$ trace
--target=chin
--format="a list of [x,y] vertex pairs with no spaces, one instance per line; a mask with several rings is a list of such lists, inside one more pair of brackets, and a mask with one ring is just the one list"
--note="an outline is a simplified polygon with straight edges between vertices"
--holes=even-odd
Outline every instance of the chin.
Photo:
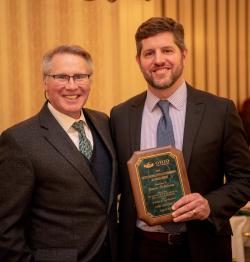
[[80,111],[76,112],[66,112],[65,114],[71,117],[71,118],[78,119],[80,116]]
[[156,89],[161,90],[167,89],[171,87],[171,85],[167,83],[153,83],[155,84],[151,86]]
[[[64,108],[63,113],[71,117],[78,118],[80,115],[80,114],[82,107],[76,106],[78,107],[70,107]],[[74,117],[77,116],[78,116],[78,117]]]

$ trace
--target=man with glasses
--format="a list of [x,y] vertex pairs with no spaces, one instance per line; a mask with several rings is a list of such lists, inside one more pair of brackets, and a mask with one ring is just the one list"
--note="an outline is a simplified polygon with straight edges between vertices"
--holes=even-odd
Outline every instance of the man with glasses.
[[4,131],[0,138],[0,197],[1,201],[0,216],[0,261],[63,261],[67,262],[88,261],[116,261],[116,172],[115,155],[109,129],[109,119],[105,114],[89,109],[83,108],[87,101],[91,87],[92,61],[90,54],[80,47],[63,45],[48,52],[43,59],[43,76],[45,95],[47,100],[40,112],[35,116]]

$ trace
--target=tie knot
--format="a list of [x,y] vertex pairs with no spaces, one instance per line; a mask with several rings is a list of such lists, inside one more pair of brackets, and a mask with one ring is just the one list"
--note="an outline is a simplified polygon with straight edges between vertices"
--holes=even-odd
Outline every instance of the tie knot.
[[169,114],[169,101],[167,100],[160,100],[158,103],[158,105],[161,110],[163,114],[163,115],[168,116]]
[[75,130],[76,130],[81,133],[86,133],[84,132],[84,128],[83,121],[81,120],[77,122],[74,122],[72,126]]

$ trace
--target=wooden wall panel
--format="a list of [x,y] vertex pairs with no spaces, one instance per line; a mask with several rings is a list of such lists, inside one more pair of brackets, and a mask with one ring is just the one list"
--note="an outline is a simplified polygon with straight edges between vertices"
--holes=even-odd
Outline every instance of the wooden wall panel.
[[178,10],[177,15],[178,15],[177,20],[181,23],[183,24],[185,32],[185,43],[188,50],[187,60],[185,68],[185,78],[187,82],[192,83],[194,82],[195,75],[194,66],[194,50],[193,46],[194,44],[194,40],[193,36],[194,36],[193,32],[194,28],[193,19],[193,11],[194,13],[193,6],[193,0],[179,0],[177,3]]
[[117,92],[116,99],[113,104],[116,104],[123,101],[129,97],[138,93],[146,89],[146,84],[141,74],[138,66],[135,59],[136,53],[135,38],[134,38],[136,30],[141,23],[147,19],[153,16],[161,16],[161,1],[152,1],[130,0],[127,1],[120,1],[119,4],[119,32],[118,30],[119,38],[118,36],[119,41],[118,64],[120,65],[118,74],[119,78],[117,84],[114,88],[114,92]]
[[205,77],[206,79],[205,88],[208,92],[215,93],[216,95],[218,86],[217,80],[218,82],[217,75],[217,69],[218,49],[217,44],[218,42],[216,36],[217,38],[217,25],[216,21],[217,17],[216,8],[216,4],[217,0],[209,0],[211,1],[206,1],[205,10],[205,56],[206,68]]
[[92,91],[86,106],[109,113],[111,107],[146,89],[146,84],[135,61],[135,46],[134,35],[137,28],[142,22],[151,17],[164,15],[172,17],[183,23],[185,30],[186,44],[189,51],[185,73],[187,81],[200,89],[233,99],[238,107],[245,98],[250,96],[250,53],[248,49],[250,45],[250,21],[249,17],[250,9],[250,4],[248,0],[152,0],[118,0],[113,3],[106,0],[87,1],[83,0],[38,0],[34,1],[26,0],[0,0],[0,93],[0,132],[6,128],[36,113],[44,102],[41,74],[41,60],[44,53],[49,49],[59,44],[65,43],[81,45],[91,53],[94,61],[94,71]]
[[177,20],[179,19],[178,14],[179,9],[178,8],[178,0],[169,0],[167,1],[163,1],[163,14],[168,17],[172,17],[173,19],[177,19]]
[[194,22],[193,37],[194,41],[193,48],[194,57],[193,55],[194,71],[194,83],[193,81],[194,86],[200,89],[205,90],[206,90],[206,66],[207,66],[205,58],[206,56],[206,38],[205,40],[206,34],[205,36],[206,30],[206,20],[205,22],[206,14],[206,9],[205,0],[194,0],[193,4],[194,12]]
[[41,74],[41,60],[44,53],[55,46],[64,43],[81,45],[91,53],[94,61],[94,70],[92,90],[86,106],[109,113],[112,106],[145,89],[146,85],[135,61],[135,48],[134,35],[138,25],[148,18],[161,15],[163,1],[127,0],[118,1],[111,3],[106,0],[91,1],[77,0],[38,0],[34,1],[26,0],[0,0],[0,32],[1,36],[0,47],[0,88],[2,96],[0,98],[0,132],[6,128],[36,113],[40,108],[45,100],[43,94]]
[[217,53],[218,59],[217,57],[217,62],[216,66],[217,70],[217,84],[218,92],[217,94],[221,96],[226,97],[228,96],[229,85],[228,84],[228,69],[227,71],[229,58],[227,50],[228,44],[228,30],[226,30],[227,26],[227,17],[228,13],[227,11],[226,4],[227,0],[219,0],[221,1],[217,1],[217,20],[216,18],[217,26],[217,37],[216,35],[217,43],[217,49],[218,47]]
[[[113,86],[118,82],[117,73],[119,69],[119,64],[116,64],[117,56],[119,48],[118,47],[118,38],[119,40],[118,29],[119,24],[118,21],[118,2],[112,4],[107,1],[103,1],[99,3],[95,2],[91,2],[93,8],[88,18],[91,24],[90,23],[88,27],[93,29],[85,35],[90,37],[91,41],[89,50],[93,55],[94,67],[93,84],[92,91],[89,98],[88,106],[97,108],[96,104],[100,110],[104,110],[107,106],[109,101],[114,101],[114,91]],[[90,17],[95,17],[95,21],[94,19]]]
[[246,87],[247,91],[246,93],[246,97],[250,97],[250,53],[249,49],[250,45],[250,20],[249,16],[250,12],[250,4],[248,0],[246,0],[246,34],[246,54],[245,56],[247,61],[246,64]]
[[164,0],[164,13],[167,17],[172,15],[184,25],[185,31],[185,39],[187,47],[189,51],[188,63],[185,70],[186,80],[198,88],[221,96],[233,99],[238,108],[246,98],[250,96],[250,68],[250,57],[248,48],[250,45],[250,21],[249,17],[250,9],[250,5],[249,0]]
[[[9,109],[10,105],[10,100],[9,91],[11,87],[10,84],[10,79],[6,77],[10,68],[8,56],[7,52],[6,52],[8,44],[8,38],[3,36],[7,36],[8,28],[5,26],[0,26],[0,35],[2,36],[0,41],[0,94],[1,92],[0,101],[0,131],[1,133],[1,128],[6,127],[9,125],[12,120],[13,123],[13,118],[10,117],[8,113],[7,113]],[[7,9],[7,2],[2,2],[0,5],[0,25],[4,25],[7,24],[7,20],[8,14],[6,11]],[[11,121],[9,121],[10,119],[11,118]]]
[[238,85],[238,77],[237,72],[238,62],[237,57],[238,53],[237,38],[238,34],[237,27],[237,8],[236,1],[238,0],[228,0],[228,14],[227,19],[228,41],[228,59],[229,57],[228,64],[228,78],[229,92],[228,96],[235,101],[238,101],[238,93],[237,89]]
[[241,0],[240,2],[239,0],[237,11],[238,11],[237,15],[238,19],[237,27],[238,25],[237,32],[237,41],[238,50],[237,55],[238,59],[237,68],[238,81],[237,86],[240,88],[237,88],[238,92],[238,98],[237,102],[241,105],[242,103],[246,97],[247,93],[247,81],[246,74],[247,76],[246,66],[247,62],[246,57],[246,51],[249,47],[246,42],[247,37],[246,32],[246,18],[249,14],[245,13],[246,7],[246,1],[248,0]]

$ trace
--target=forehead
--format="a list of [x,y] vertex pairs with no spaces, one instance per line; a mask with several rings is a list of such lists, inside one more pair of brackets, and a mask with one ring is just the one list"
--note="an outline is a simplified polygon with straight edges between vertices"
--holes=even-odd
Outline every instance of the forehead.
[[81,56],[73,54],[63,53],[61,54],[55,54],[51,60],[50,65],[50,69],[55,70],[60,70],[66,72],[66,71],[79,70],[86,71],[90,71],[90,64]]
[[142,40],[141,42],[142,46],[142,51],[148,50],[149,49],[153,49],[165,47],[170,46],[174,47],[178,47],[175,42],[174,36],[173,33],[169,32],[163,32],[147,38]]

